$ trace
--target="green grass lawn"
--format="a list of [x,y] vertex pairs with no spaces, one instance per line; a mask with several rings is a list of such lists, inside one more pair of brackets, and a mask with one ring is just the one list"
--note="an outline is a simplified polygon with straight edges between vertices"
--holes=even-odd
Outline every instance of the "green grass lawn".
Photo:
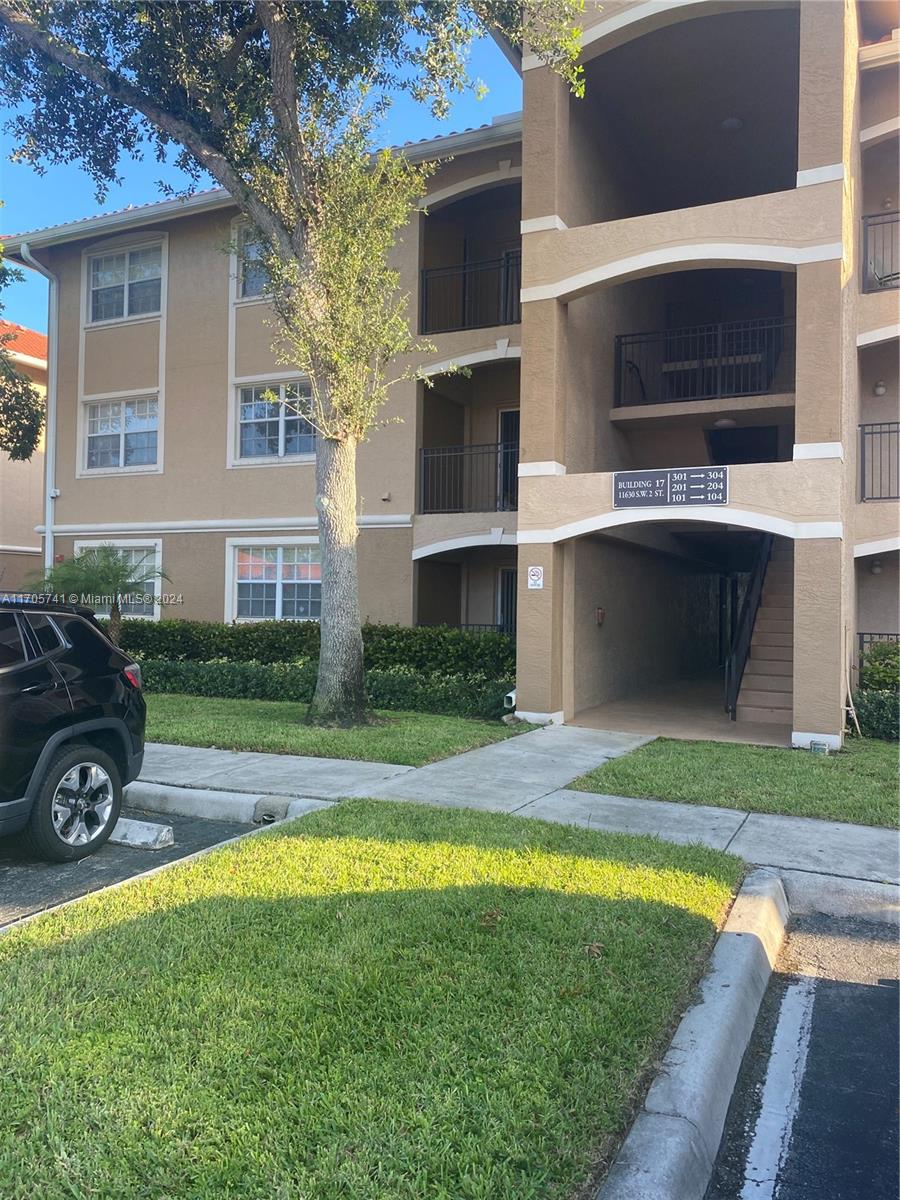
[[881,741],[849,739],[843,752],[823,757],[804,751],[715,742],[691,742],[659,739],[623,757],[615,759],[575,780],[570,786],[576,790],[726,807],[761,812],[893,827],[898,826],[898,745]]
[[742,869],[738,860],[717,852],[503,816],[374,801],[349,801],[122,888],[89,897],[0,938],[0,1026],[3,1030],[0,1114],[0,1193],[4,1200],[185,1197],[194,1200],[570,1200],[613,1150],[703,966]]
[[418,766],[513,736],[535,727],[521,724],[510,728],[499,721],[487,721],[451,716],[401,712],[380,712],[378,724],[348,728],[326,728],[303,724],[308,705],[290,702],[229,699],[151,693],[146,696],[148,709],[146,737],[151,741],[243,751],[256,751],[361,760]]

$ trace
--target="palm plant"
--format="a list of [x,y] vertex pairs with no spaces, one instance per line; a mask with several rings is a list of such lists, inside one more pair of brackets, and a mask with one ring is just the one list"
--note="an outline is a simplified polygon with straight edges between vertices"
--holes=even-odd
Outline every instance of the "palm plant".
[[155,566],[155,556],[150,552],[137,563],[129,562],[114,545],[104,544],[84,551],[55,565],[34,583],[34,587],[42,592],[55,595],[64,601],[84,604],[92,608],[109,606],[108,637],[118,646],[121,634],[122,606],[130,593],[144,592],[151,581],[169,578]]

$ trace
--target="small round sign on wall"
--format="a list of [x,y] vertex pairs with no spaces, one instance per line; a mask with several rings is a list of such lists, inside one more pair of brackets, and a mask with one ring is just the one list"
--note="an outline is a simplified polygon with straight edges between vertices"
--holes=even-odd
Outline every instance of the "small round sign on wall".
[[527,573],[527,583],[528,589],[542,589],[544,585],[544,568],[541,566],[529,566]]

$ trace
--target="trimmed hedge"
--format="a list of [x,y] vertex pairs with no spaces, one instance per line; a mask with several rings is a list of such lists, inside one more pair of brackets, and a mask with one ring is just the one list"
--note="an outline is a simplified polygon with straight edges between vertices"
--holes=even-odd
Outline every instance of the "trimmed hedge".
[[[153,659],[141,658],[141,665],[146,689],[150,692],[164,692],[223,698],[286,700],[308,703],[312,697],[316,680],[317,664],[308,660],[274,663]],[[415,671],[411,667],[374,668],[366,672],[366,684],[370,703],[378,708],[495,719],[503,714],[503,697],[514,685],[511,679],[494,680],[482,673],[472,674]]]
[[[206,662],[222,659],[232,662],[283,663],[306,659],[317,660],[319,651],[319,625],[315,622],[271,621],[234,624],[172,620],[155,622],[127,619],[122,622],[121,646],[139,659]],[[515,641],[507,634],[489,632],[479,633],[444,627],[416,627],[370,624],[363,627],[366,670],[409,668],[421,673],[476,674],[495,679],[506,679],[515,675]]]
[[900,741],[900,695],[895,687],[891,689],[865,689],[855,693],[853,699],[862,736],[889,741]]

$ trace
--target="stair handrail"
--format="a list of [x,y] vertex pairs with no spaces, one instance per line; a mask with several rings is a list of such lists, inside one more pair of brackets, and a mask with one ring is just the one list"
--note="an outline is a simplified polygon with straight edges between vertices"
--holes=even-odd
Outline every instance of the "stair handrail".
[[738,698],[747,661],[765,580],[774,542],[773,534],[765,534],[760,544],[759,553],[752,572],[749,586],[741,606],[730,649],[725,662],[725,709],[732,720],[736,720]]

